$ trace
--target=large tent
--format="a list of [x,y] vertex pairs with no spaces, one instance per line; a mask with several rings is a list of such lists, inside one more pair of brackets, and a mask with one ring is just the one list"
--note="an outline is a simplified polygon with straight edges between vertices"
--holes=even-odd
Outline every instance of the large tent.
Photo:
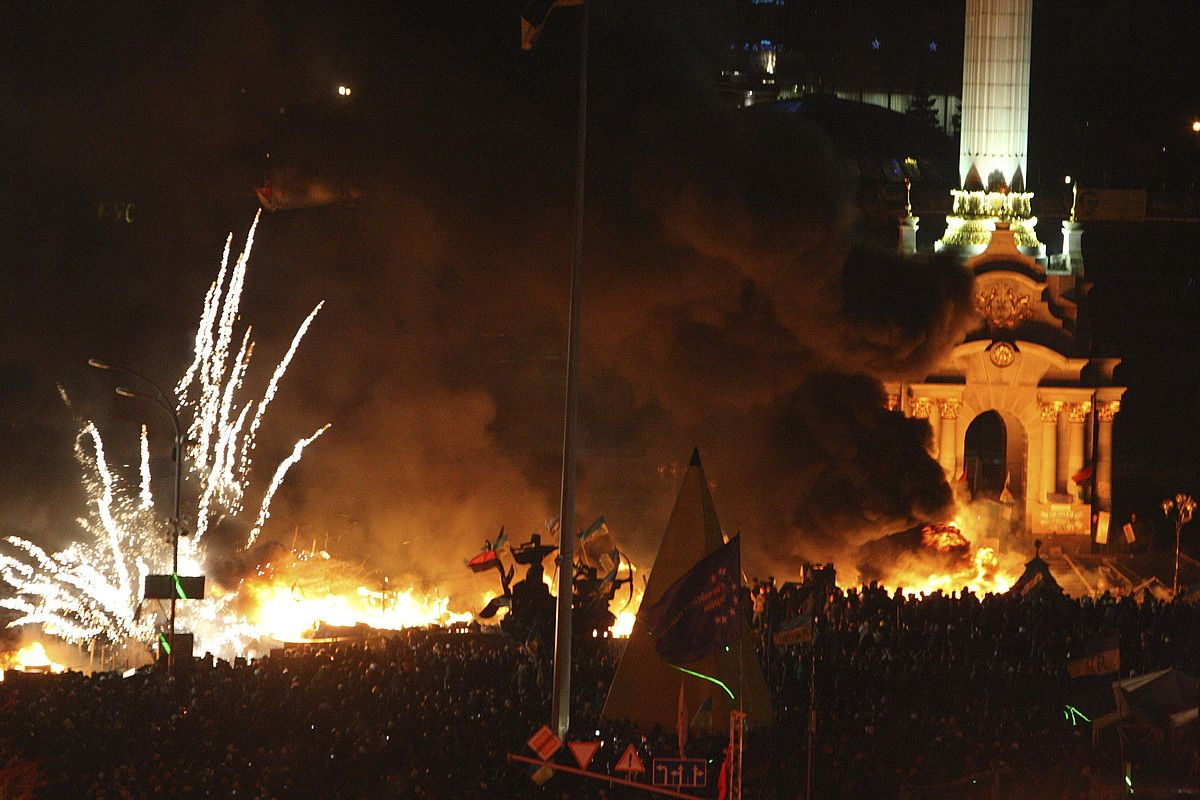
[[[746,622],[740,640],[726,650],[685,665],[689,671],[719,680],[729,691],[710,680],[685,673],[659,657],[640,611],[606,700],[602,715],[607,720],[628,720],[647,729],[657,724],[671,731],[679,720],[679,698],[682,684],[686,717],[691,727],[717,731],[727,730],[730,710],[745,710],[751,727],[769,724],[774,720],[768,691],[756,654],[756,641]],[[646,587],[641,608],[648,609],[662,597],[666,590],[697,563],[725,543],[698,451],[694,453],[680,489]]]

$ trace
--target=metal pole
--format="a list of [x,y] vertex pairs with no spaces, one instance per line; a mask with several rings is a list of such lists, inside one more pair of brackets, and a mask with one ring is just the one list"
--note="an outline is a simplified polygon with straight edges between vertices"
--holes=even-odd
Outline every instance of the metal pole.
[[559,571],[551,715],[551,726],[564,738],[570,725],[572,608],[573,594],[573,555],[576,532],[576,467],[579,403],[579,350],[585,178],[588,35],[589,1],[583,3],[581,28],[575,200],[575,234],[570,289],[570,304],[567,367],[566,403],[560,513]]
[[168,657],[168,672],[174,673],[176,638],[176,587],[178,583],[179,558],[181,477],[182,451],[183,442],[176,412],[164,403],[171,416],[174,429],[174,448],[173,452],[174,468],[174,493],[172,523],[173,544],[172,583],[170,614],[170,633]]
[[1181,531],[1183,524],[1182,509],[1177,509],[1176,528],[1176,539],[1174,568],[1173,591],[1173,599],[1177,596],[1179,585],[1179,575],[1181,542]]
[[136,377],[153,389],[156,396],[140,395],[118,387],[117,393],[132,397],[145,397],[163,408],[171,418],[174,436],[173,460],[174,464],[174,489],[172,523],[172,534],[173,556],[172,566],[168,648],[167,657],[169,672],[174,673],[174,655],[176,640],[176,605],[178,586],[178,565],[179,557],[181,477],[183,440],[177,413],[163,392],[156,383],[141,373],[123,366],[115,366],[90,358],[87,363],[94,368],[120,372]]
[[813,800],[813,756],[816,727],[815,688],[816,644],[815,630],[811,650],[811,656],[809,682],[809,708],[807,756],[806,792],[805,796],[806,800]]

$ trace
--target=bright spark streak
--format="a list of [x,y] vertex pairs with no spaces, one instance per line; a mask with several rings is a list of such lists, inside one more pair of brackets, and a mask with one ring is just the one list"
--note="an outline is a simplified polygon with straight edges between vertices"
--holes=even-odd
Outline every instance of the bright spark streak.
[[[91,512],[80,518],[81,538],[53,555],[16,536],[0,540],[0,581],[16,590],[12,596],[0,598],[0,606],[19,614],[9,625],[42,625],[45,632],[73,643],[101,638],[118,645],[151,644],[162,621],[152,610],[142,614],[140,593],[147,574],[168,572],[172,558],[166,520],[159,518],[153,507],[147,430],[141,428],[138,490],[110,471],[99,431],[92,422],[84,421],[74,446]],[[257,215],[238,260],[230,266],[232,236],[227,237],[217,278],[207,290],[195,340],[195,356],[175,388],[180,416],[186,416],[189,442],[180,456],[198,483],[196,534],[180,542],[180,568],[185,574],[202,572],[206,554],[201,537],[214,520],[242,512],[256,432],[300,343],[323,304],[318,304],[300,325],[259,402],[238,399],[255,348],[248,325],[242,332],[236,356],[231,353],[246,270],[258,220]],[[181,609],[185,626],[201,635],[201,645],[216,652],[241,652],[262,633],[241,615],[235,594],[215,594],[203,601],[190,601]],[[247,547],[256,539],[269,516],[272,498],[303,450],[329,427],[325,426],[295,444],[291,455],[279,464],[264,496]],[[65,405],[70,399],[59,389]]]
[[252,421],[248,434],[243,441],[240,456],[240,468],[244,473],[250,467],[250,453],[253,449],[260,424],[268,406],[275,396],[279,382],[283,377],[311,323],[323,306],[324,301],[320,301],[313,309],[297,330],[285,355],[276,368],[269,382],[262,399],[259,403]]
[[330,425],[326,424],[314,432],[311,436],[296,443],[291,454],[281,462],[263,499],[258,518],[254,527],[250,532],[246,546],[248,548],[253,545],[257,538],[263,525],[270,516],[269,509],[274,494],[283,480],[289,468],[300,459],[303,449],[314,441],[328,429]]
[[129,594],[129,576],[121,546],[121,530],[113,514],[112,508],[114,499],[113,490],[113,478],[107,466],[104,454],[103,443],[94,424],[88,423],[84,430],[84,434],[90,435],[94,445],[96,467],[103,486],[101,495],[95,500],[99,517],[106,532],[113,562],[118,580],[118,586],[122,594]]
[[141,428],[140,445],[141,509],[149,509],[153,507],[153,497],[151,491],[151,477],[149,465],[149,453],[147,427],[143,424]]

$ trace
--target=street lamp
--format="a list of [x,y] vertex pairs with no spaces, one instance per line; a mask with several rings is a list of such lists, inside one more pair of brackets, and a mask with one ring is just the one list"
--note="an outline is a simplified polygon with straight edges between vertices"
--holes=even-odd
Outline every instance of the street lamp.
[[[174,492],[172,522],[172,541],[173,547],[172,580],[178,581],[179,559],[179,541],[181,528],[180,509],[181,480],[183,439],[177,413],[173,405],[167,401],[167,397],[158,385],[142,374],[129,368],[111,365],[95,359],[89,359],[87,363],[94,368],[123,373],[139,379],[154,390],[154,395],[135,392],[127,388],[119,386],[115,388],[115,393],[122,397],[147,399],[164,409],[171,418],[174,434],[174,446],[172,456],[174,464]],[[176,638],[176,592],[171,592],[168,651],[168,671],[173,673]]]
[[1176,536],[1173,591],[1173,595],[1177,595],[1179,587],[1179,572],[1181,545],[1181,528],[1191,521],[1196,505],[1195,499],[1189,495],[1179,493],[1173,499],[1169,498],[1162,501],[1163,515],[1169,517],[1172,511],[1175,511],[1175,524]]

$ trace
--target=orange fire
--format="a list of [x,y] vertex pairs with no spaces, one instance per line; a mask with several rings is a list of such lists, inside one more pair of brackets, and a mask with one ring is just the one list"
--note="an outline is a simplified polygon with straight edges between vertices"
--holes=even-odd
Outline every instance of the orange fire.
[[644,589],[637,589],[634,594],[633,599],[625,609],[617,613],[617,618],[611,630],[612,636],[616,638],[626,638],[631,635],[639,608],[642,603],[644,593]]
[[969,543],[957,525],[951,523],[943,525],[927,525],[922,531],[922,542],[924,547],[931,548],[943,553],[962,548],[969,547]]
[[360,585],[349,591],[315,594],[283,580],[249,582],[243,585],[242,596],[253,601],[246,620],[263,635],[283,641],[299,641],[312,638],[320,625],[347,627],[362,625],[381,630],[396,630],[433,624],[446,625],[472,621],[474,615],[469,612],[454,612],[449,609],[449,599],[434,593],[422,593],[411,587],[404,590],[376,590]]
[[9,670],[24,672],[49,673],[60,673],[66,670],[65,666],[53,661],[46,652],[42,643],[38,641],[32,641],[14,652],[0,655],[0,680],[3,680],[3,672]]
[[884,584],[889,589],[901,588],[905,595],[928,595],[938,591],[949,593],[965,589],[979,597],[987,593],[1004,593],[1015,583],[1021,572],[1022,558],[1013,554],[1002,556],[992,547],[975,545],[963,532],[961,522],[956,519],[953,523],[927,526],[922,530],[922,550],[915,554],[885,579]]

